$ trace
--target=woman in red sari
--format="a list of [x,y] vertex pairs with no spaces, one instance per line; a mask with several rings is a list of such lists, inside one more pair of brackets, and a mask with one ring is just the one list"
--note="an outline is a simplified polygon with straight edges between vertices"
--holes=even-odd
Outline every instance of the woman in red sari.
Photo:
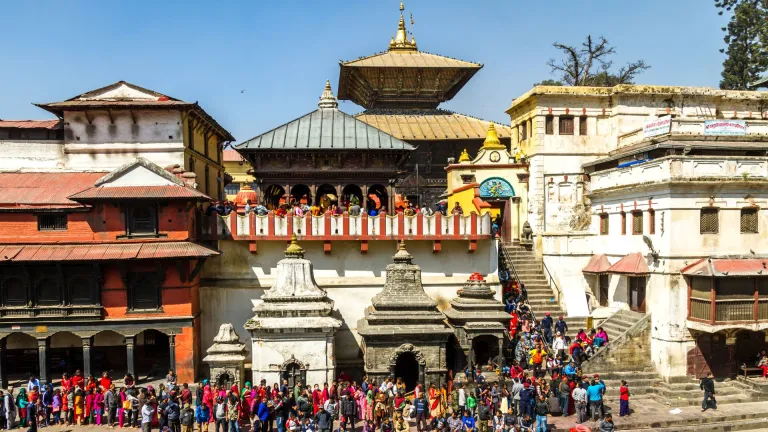
[[319,409],[322,405],[321,398],[322,398],[322,394],[319,388],[318,384],[315,384],[313,390],[311,394],[311,398],[313,407],[313,415],[317,414],[317,413]]
[[442,409],[441,400],[441,393],[438,391],[433,383],[430,383],[428,393],[428,399],[430,414],[430,418],[437,418],[441,417],[441,407]]

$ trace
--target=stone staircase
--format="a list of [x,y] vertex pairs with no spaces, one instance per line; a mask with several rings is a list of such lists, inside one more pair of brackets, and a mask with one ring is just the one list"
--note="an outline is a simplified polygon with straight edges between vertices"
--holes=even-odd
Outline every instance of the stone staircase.
[[569,328],[569,333],[575,334],[579,328],[584,328],[586,318],[580,317],[567,317],[567,311],[559,304],[544,272],[542,261],[534,252],[516,244],[504,244],[501,258],[510,261],[507,266],[515,269],[520,280],[524,284],[528,294],[528,301],[537,319],[542,320],[546,312],[550,312],[555,321],[559,316],[564,316]]
[[584,371],[590,373],[597,373],[611,371],[625,371],[630,370],[643,371],[652,370],[650,346],[650,315],[626,310],[620,310],[598,325],[608,333],[609,343],[600,349],[588,360],[582,366]]

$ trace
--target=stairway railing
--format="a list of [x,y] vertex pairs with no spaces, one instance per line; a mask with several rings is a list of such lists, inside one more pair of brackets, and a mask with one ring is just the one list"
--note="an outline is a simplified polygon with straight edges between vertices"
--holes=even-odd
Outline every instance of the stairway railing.
[[561,300],[562,296],[562,292],[558,286],[554,278],[551,274],[544,260],[542,258],[542,265],[547,275],[548,280],[550,284],[550,287],[553,287],[555,291],[555,301],[559,304]]

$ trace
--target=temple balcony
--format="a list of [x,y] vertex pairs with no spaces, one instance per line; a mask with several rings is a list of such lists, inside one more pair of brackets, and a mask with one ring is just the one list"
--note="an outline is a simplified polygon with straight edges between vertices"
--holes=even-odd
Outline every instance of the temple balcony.
[[687,156],[677,155],[663,157],[635,164],[630,166],[608,169],[590,174],[590,185],[591,193],[607,192],[615,188],[679,181],[699,181],[710,180],[719,181],[750,180],[768,180],[768,158],[764,157],[742,156]]
[[99,305],[88,305],[82,306],[68,305],[47,306],[17,307],[10,306],[0,307],[0,320],[8,320],[15,321],[30,319],[47,321],[68,320],[84,318],[95,319],[103,319],[103,307]]
[[233,212],[226,216],[208,216],[199,214],[198,226],[200,239],[209,241],[226,240],[236,240],[251,241],[252,252],[255,252],[255,242],[268,240],[277,241],[289,241],[294,234],[304,241],[324,241],[328,252],[332,241],[362,241],[361,252],[367,251],[367,241],[388,240],[426,240],[435,242],[434,251],[440,251],[440,241],[469,241],[469,252],[474,251],[478,240],[488,240],[492,238],[491,229],[491,218],[489,214],[479,215],[473,212],[467,215],[444,215],[437,213],[431,216],[420,214],[408,217],[403,214],[371,216],[364,214],[358,216],[325,214],[320,216],[277,216],[271,212],[263,217],[255,214],[242,215]]
[[[757,331],[768,329],[768,278],[760,276],[756,277],[740,277],[689,277],[687,326],[692,329],[711,333],[730,328],[742,328]],[[727,265],[734,269],[738,267],[726,261],[736,262],[736,260],[712,260],[715,267],[719,271],[718,266],[723,267]],[[754,260],[740,260],[739,266],[744,267]],[[684,274],[689,275],[691,271],[684,271]],[[731,270],[728,274],[739,271]]]

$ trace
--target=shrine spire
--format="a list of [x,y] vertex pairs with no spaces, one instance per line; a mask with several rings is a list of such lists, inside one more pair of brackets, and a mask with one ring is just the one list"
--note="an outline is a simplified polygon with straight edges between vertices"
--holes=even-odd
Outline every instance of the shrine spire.
[[499,141],[498,135],[496,131],[494,123],[490,123],[487,132],[487,134],[482,146],[482,149],[491,150],[503,150],[507,147]]
[[331,85],[329,80],[327,80],[325,86],[317,106],[321,109],[338,109],[338,102],[331,89]]
[[404,5],[401,1],[400,6],[400,15],[397,33],[390,41],[388,51],[418,51],[415,38],[412,34],[411,36],[411,41],[408,40],[403,13],[404,9]]

